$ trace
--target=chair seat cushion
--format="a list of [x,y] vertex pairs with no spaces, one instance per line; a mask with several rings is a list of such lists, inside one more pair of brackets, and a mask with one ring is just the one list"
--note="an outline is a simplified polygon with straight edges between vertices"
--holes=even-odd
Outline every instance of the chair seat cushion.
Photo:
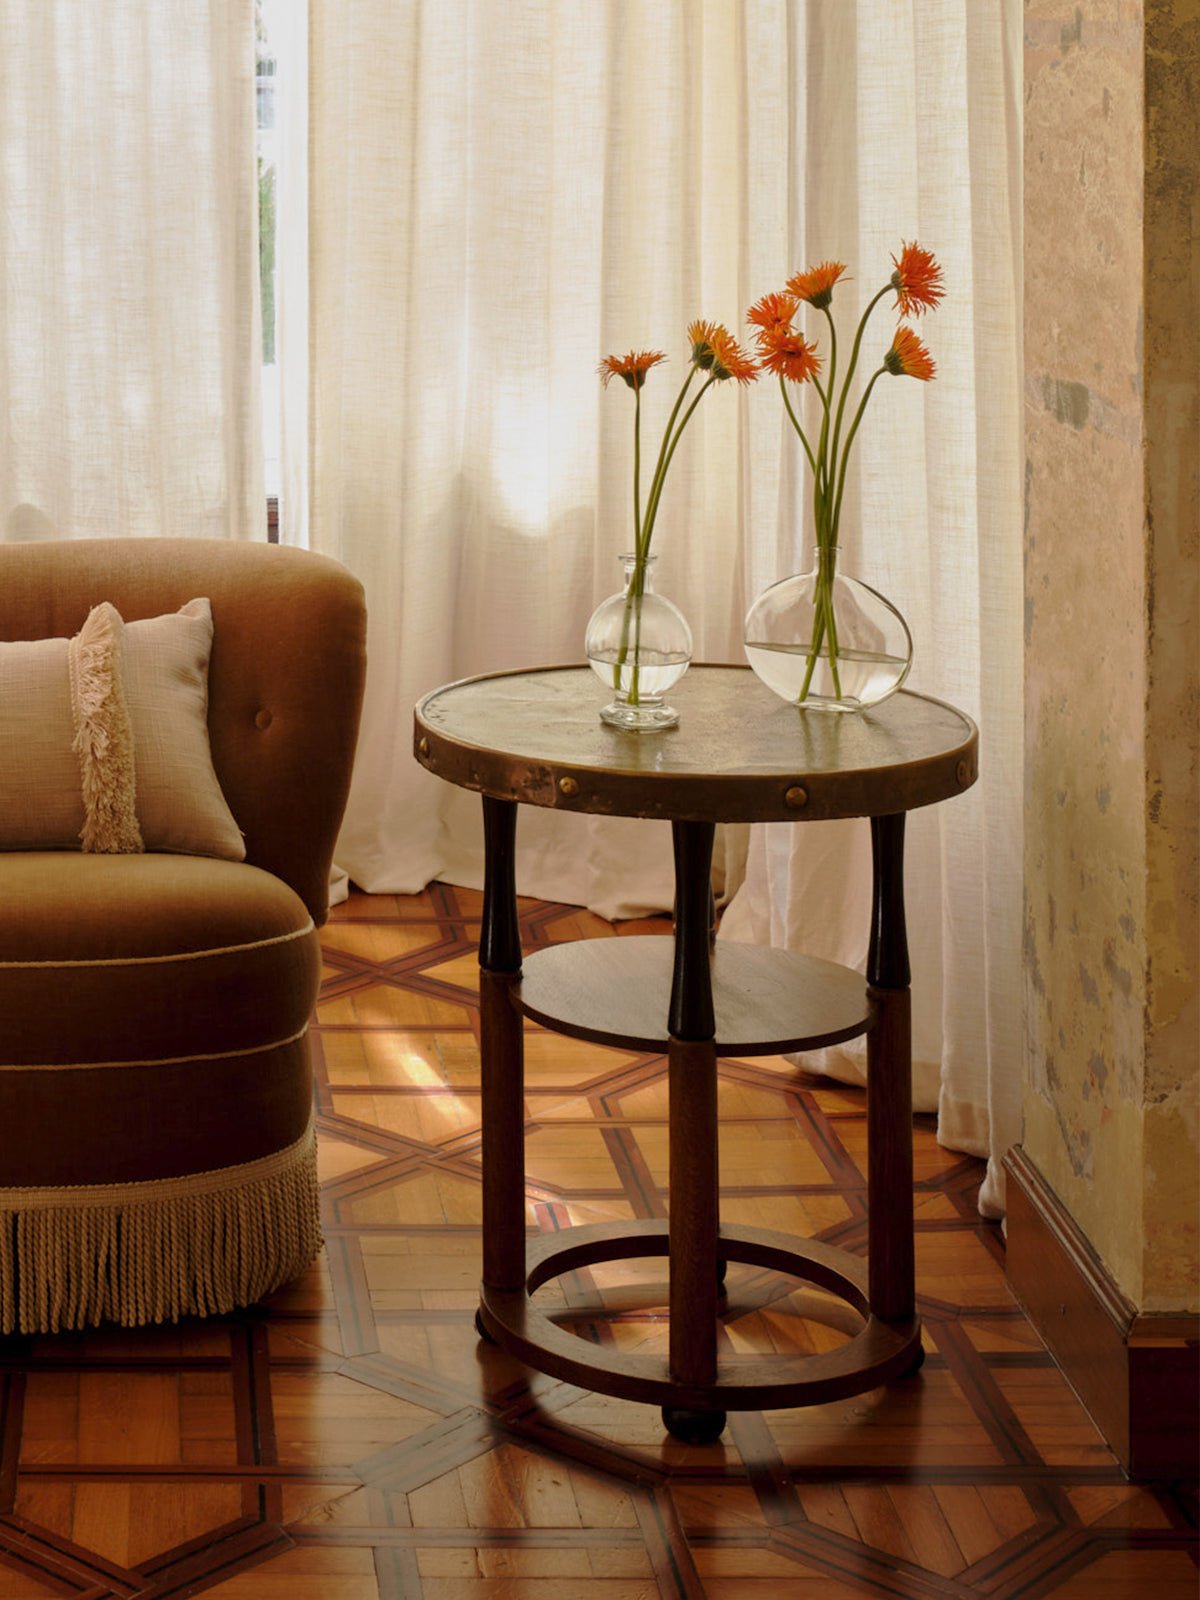
[[147,855],[115,856],[29,852],[0,855],[0,1087],[0,1187],[141,1182],[253,1161],[303,1137],[312,1109],[304,1034],[319,984],[320,944],[309,913],[296,894],[272,874],[242,863],[191,856]]

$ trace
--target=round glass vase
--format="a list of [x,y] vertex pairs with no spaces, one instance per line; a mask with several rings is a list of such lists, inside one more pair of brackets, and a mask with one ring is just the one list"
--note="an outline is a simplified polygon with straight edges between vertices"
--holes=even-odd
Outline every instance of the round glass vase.
[[912,638],[903,616],[882,594],[839,570],[837,547],[823,549],[816,547],[811,571],[782,580],[765,589],[747,612],[744,627],[744,648],[749,664],[763,683],[781,698],[806,710],[855,713],[877,707],[905,683],[912,661]]
[[590,666],[614,695],[599,713],[604,723],[634,731],[651,731],[675,726],[680,718],[677,710],[665,702],[664,695],[681,679],[691,660],[693,644],[690,627],[676,605],[653,590],[651,568],[656,557],[647,557],[640,565],[634,555],[623,556],[625,589],[602,602],[592,615],[585,634],[585,650]]

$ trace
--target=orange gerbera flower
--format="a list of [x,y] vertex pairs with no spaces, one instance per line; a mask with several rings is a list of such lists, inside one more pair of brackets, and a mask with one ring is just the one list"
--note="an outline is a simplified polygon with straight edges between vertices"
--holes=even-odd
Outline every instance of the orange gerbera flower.
[[942,283],[942,269],[930,252],[923,249],[915,242],[902,244],[901,257],[891,256],[896,269],[890,281],[898,296],[894,308],[903,316],[919,314],[928,309],[935,309],[944,294]]
[[713,361],[713,341],[718,332],[718,325],[712,322],[703,320],[696,320],[688,325],[687,333],[692,349],[692,361],[706,369],[711,368]]
[[762,328],[757,335],[762,369],[781,375],[790,381],[802,382],[812,377],[819,371],[821,364],[814,345],[807,344],[802,335],[786,325],[778,324],[772,327]]
[[819,309],[824,309],[831,303],[833,288],[846,269],[845,264],[833,261],[826,261],[805,272],[799,272],[787,281],[786,289],[799,301],[804,301]]
[[761,329],[766,330],[790,326],[800,303],[790,295],[771,293],[764,296],[747,312],[747,320]]
[[889,373],[896,376],[904,375],[927,381],[934,377],[936,369],[928,351],[911,328],[900,326],[896,331],[891,347],[884,357],[884,365]]
[[646,374],[651,367],[666,360],[665,352],[658,351],[631,351],[622,357],[608,356],[602,361],[598,369],[606,388],[612,377],[620,377],[632,389],[637,390],[644,384]]
[[713,377],[720,382],[732,378],[743,384],[755,381],[758,374],[758,366],[755,360],[742,349],[722,325],[716,325],[710,340],[712,356],[711,370]]

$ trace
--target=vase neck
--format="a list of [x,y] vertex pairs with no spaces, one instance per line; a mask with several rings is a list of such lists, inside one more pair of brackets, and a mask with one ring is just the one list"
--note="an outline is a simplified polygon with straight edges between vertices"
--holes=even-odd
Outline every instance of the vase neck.
[[[626,592],[632,587],[639,573],[639,563],[635,554],[628,553],[620,557],[624,572],[624,581]],[[657,557],[653,555],[647,555],[640,564],[640,592],[647,593],[653,591],[653,567]]]

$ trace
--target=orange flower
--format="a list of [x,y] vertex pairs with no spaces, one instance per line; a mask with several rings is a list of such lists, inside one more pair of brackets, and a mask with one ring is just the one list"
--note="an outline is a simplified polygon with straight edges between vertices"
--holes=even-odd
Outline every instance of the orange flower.
[[724,325],[697,319],[690,324],[687,331],[692,348],[692,360],[699,368],[711,372],[715,379],[722,381],[732,377],[743,383],[751,382],[756,378],[758,369],[753,359],[738,346]]
[[764,296],[747,312],[747,320],[765,331],[780,327],[789,327],[798,308],[798,301],[789,295],[771,293]]
[[714,378],[721,381],[732,378],[743,384],[754,382],[758,374],[758,365],[752,357],[741,348],[722,325],[717,325],[713,331],[709,344],[712,354],[711,372]]
[[609,356],[604,359],[598,369],[606,388],[613,376],[620,377],[631,389],[638,390],[644,383],[646,374],[651,367],[667,359],[665,353],[658,351],[631,351],[623,357]]
[[884,365],[889,373],[897,376],[904,375],[927,381],[934,377],[936,369],[928,351],[911,328],[900,326],[896,331],[891,347],[884,357]]
[[711,368],[713,361],[713,341],[719,330],[718,325],[709,321],[696,320],[688,325],[687,333],[692,349],[692,361],[704,368]]
[[762,328],[757,335],[762,368],[796,382],[806,381],[819,371],[821,364],[814,345],[807,344],[801,334],[782,323],[771,327]]
[[826,261],[805,272],[799,272],[789,279],[786,286],[789,293],[799,301],[804,301],[819,309],[824,309],[831,303],[833,288],[846,269],[845,264],[833,261]]
[[892,257],[896,269],[890,281],[898,296],[894,308],[903,316],[919,314],[928,309],[935,309],[944,294],[942,283],[942,269],[931,253],[920,248],[915,242],[903,244],[900,258]]

